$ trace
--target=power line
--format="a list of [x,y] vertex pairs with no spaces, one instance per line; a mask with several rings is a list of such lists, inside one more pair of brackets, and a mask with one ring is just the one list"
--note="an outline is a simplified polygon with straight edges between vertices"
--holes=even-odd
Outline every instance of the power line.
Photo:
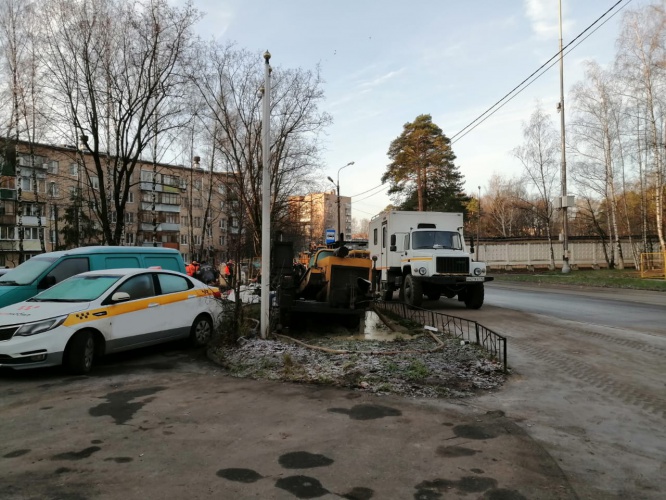
[[360,199],[354,201],[357,203],[359,202],[383,193],[383,191],[387,190],[389,187],[390,186],[386,186],[385,188],[380,190],[375,193],[373,193]]
[[384,186],[384,183],[369,189],[360,193],[354,194],[356,195],[351,195],[352,199],[354,197],[360,196],[364,194],[374,190],[383,186]]
[[[539,78],[558,61],[552,61],[560,56],[560,50],[557,53],[521,82],[503,97],[462,129],[451,137],[451,144],[462,138],[486,120],[509,102]],[[575,48],[605,24],[630,3],[633,0],[619,0],[579,34],[562,49],[562,53],[566,54]],[[624,1],[628,1],[625,5],[572,47],[567,53],[563,52],[567,49],[619,5]]]

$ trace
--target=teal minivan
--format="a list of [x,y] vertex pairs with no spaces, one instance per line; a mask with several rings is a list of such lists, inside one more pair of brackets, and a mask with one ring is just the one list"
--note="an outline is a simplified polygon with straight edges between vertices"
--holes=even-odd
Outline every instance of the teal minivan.
[[51,252],[38,255],[0,276],[0,307],[4,307],[30,298],[47,288],[77,274],[88,271],[123,268],[147,268],[154,267],[185,273],[185,266],[181,255],[177,250],[159,247],[129,247],[107,246],[91,246],[62,251]]

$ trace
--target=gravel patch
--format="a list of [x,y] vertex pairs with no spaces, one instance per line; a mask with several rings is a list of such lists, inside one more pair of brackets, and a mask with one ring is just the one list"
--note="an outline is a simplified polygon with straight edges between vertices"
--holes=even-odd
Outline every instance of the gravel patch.
[[461,345],[459,340],[438,335],[445,346],[430,353],[438,344],[430,335],[419,332],[390,341],[366,340],[337,335],[299,336],[298,340],[312,346],[329,349],[353,351],[347,354],[336,354],[310,348],[283,338],[262,340],[257,338],[241,339],[237,345],[212,345],[209,349],[209,357],[224,368],[234,377],[275,380],[326,385],[362,391],[380,395],[391,394],[409,397],[442,398],[460,398],[498,389],[506,379],[500,363],[490,359],[485,351],[473,344]]

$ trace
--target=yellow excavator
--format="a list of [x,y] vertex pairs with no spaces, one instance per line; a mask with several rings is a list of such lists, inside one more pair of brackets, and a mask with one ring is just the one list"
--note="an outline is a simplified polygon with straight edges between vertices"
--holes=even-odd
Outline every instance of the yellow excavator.
[[282,322],[288,322],[297,316],[311,314],[325,314],[338,319],[348,327],[357,327],[372,299],[371,281],[372,267],[369,250],[351,250],[343,245],[337,248],[321,248],[311,255],[307,268],[297,264],[291,274],[284,273],[279,281],[278,300]]

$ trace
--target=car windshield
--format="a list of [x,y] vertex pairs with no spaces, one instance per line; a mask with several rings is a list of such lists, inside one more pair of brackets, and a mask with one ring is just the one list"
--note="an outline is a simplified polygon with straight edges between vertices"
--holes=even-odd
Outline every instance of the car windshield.
[[9,271],[0,277],[0,286],[15,285],[27,285],[31,283],[41,275],[56,259],[55,257],[41,257],[37,256],[30,259],[13,269]]
[[85,302],[94,300],[98,298],[119,280],[123,276],[113,275],[106,275],[84,276],[79,275],[70,278],[46,290],[29,300],[41,302]]
[[449,231],[436,231],[431,230],[427,231],[415,231],[412,235],[412,249],[424,249],[439,248],[461,250],[462,248],[460,236],[459,232]]

